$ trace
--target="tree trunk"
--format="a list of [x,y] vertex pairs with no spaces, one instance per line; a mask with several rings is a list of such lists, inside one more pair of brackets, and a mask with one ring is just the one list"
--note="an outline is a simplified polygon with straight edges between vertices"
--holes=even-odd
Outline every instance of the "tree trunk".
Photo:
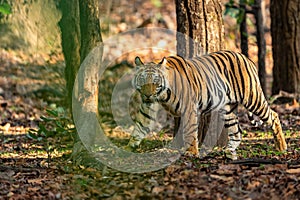
[[102,41],[100,30],[99,11],[94,1],[74,0],[61,0],[59,6],[59,7],[62,12],[62,17],[59,23],[62,35],[62,47],[66,65],[65,69],[66,85],[68,93],[68,97],[67,102],[71,110],[71,104],[73,87],[77,72],[82,62],[87,55],[98,43]]
[[260,81],[261,86],[264,93],[266,96],[266,73],[265,64],[266,48],[266,44],[264,36],[265,35],[264,30],[264,24],[262,10],[262,0],[255,0],[255,4],[257,7],[255,11],[256,26],[257,32],[256,39],[257,37],[258,55],[258,74]]
[[244,11],[244,15],[242,17],[239,29],[240,30],[241,44],[241,51],[245,56],[249,57],[248,50],[248,33],[246,19],[247,18],[246,13],[246,7],[244,1],[245,0],[241,0],[239,1],[240,5],[240,9]]
[[[66,64],[65,73],[67,85],[68,97],[67,101],[69,107],[72,111],[72,99],[73,87],[77,73],[79,69],[80,65],[92,49],[98,45],[102,40],[100,29],[99,15],[99,11],[97,5],[97,1],[71,0],[61,0],[59,6],[62,12],[62,16],[61,20],[59,24],[61,30],[62,36],[62,46]],[[74,137],[75,143],[73,148],[72,157],[76,164],[89,164],[93,163],[93,159],[85,149],[82,144],[77,134]],[[91,100],[98,102],[96,98]],[[95,74],[98,72],[92,72],[88,72]],[[101,55],[100,53],[99,60],[101,60]],[[98,94],[97,91],[92,94]],[[96,108],[93,112],[97,112]],[[93,78],[95,76],[88,76]],[[91,99],[86,99],[87,101]]]
[[271,0],[270,10],[271,12],[271,27],[273,58],[274,62],[273,75],[274,80],[273,81],[272,94],[278,94],[280,90],[282,90],[291,93],[300,93],[300,0]]
[[[79,0],[80,14],[80,19],[81,41],[81,53],[80,51],[81,58],[81,62],[82,62],[89,52],[102,41],[102,38],[100,32],[101,31],[99,17],[99,10],[96,6],[97,1],[93,1]],[[98,56],[101,58],[101,55]]]
[[65,69],[66,87],[68,95],[67,98],[67,104],[71,110],[72,94],[74,81],[81,62],[80,55],[81,40],[80,27],[79,8],[79,4],[78,0],[61,0],[58,8],[62,11],[62,17],[59,24],[61,30],[62,38],[62,48],[65,59],[65,65],[66,65]]
[[[219,0],[176,0],[177,27],[177,31],[186,35],[186,38],[179,37],[177,41],[177,54],[178,54],[187,58],[195,56],[201,53],[208,53],[220,50],[224,48],[224,30],[222,16],[222,8]],[[208,115],[202,116],[200,121],[199,128],[198,132],[199,142],[203,142],[204,137],[209,125],[211,115],[209,113]],[[218,143],[219,146],[225,146],[227,142],[227,133],[223,130]],[[175,120],[175,130],[177,130],[181,118]],[[202,52],[200,52],[194,42],[199,43],[202,48]]]
[[217,51],[224,48],[224,30],[222,18],[222,8],[220,2],[217,0],[176,0],[177,27],[177,31],[184,34],[188,37],[192,39],[201,45],[202,52],[198,52],[198,50],[190,40],[178,41],[177,48],[177,53],[186,57],[191,57],[199,54],[200,53],[207,53]]

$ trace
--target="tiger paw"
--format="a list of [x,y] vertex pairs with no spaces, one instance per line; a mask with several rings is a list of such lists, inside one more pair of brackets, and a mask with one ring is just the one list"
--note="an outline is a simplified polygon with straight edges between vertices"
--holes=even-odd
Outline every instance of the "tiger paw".
[[227,149],[224,151],[224,155],[226,159],[235,160],[237,160],[238,159],[237,154],[235,150],[231,150]]
[[193,157],[200,157],[200,156],[199,152],[195,153],[197,152],[186,151],[185,154],[186,156]]
[[189,148],[185,153],[185,155],[187,155],[191,157],[200,157],[200,155],[198,149],[194,148]]
[[276,143],[275,141],[275,145],[276,149],[282,152],[286,152],[287,148],[287,145],[285,140],[281,140],[283,141]]

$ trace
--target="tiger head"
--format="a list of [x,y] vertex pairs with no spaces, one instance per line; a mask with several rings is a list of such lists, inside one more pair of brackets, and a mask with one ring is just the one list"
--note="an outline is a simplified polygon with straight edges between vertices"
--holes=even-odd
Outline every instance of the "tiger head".
[[166,77],[164,71],[164,66],[165,68],[167,62],[166,58],[163,58],[161,62],[157,63],[152,62],[144,64],[139,57],[135,57],[135,63],[137,67],[137,71],[133,80],[133,85],[137,91],[141,94],[142,101],[145,103],[151,103],[159,101],[159,97],[161,93],[165,90],[167,86]]

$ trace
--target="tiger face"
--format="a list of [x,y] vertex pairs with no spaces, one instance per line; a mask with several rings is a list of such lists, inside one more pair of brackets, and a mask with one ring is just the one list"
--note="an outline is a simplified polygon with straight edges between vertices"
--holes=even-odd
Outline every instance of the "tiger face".
[[164,91],[166,87],[166,83],[165,78],[163,71],[163,62],[157,63],[150,63],[144,64],[139,57],[136,57],[135,61],[138,70],[133,80],[133,85],[135,88],[140,94],[143,102],[146,103],[153,103],[159,101],[159,95]]

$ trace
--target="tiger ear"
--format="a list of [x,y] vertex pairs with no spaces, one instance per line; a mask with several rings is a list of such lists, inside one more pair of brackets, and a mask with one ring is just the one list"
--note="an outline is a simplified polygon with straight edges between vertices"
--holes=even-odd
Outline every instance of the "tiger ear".
[[167,63],[168,62],[166,58],[164,57],[159,64],[162,65],[164,65],[164,67]]
[[141,61],[140,57],[137,56],[135,59],[135,62],[136,66],[140,66],[145,64]]

